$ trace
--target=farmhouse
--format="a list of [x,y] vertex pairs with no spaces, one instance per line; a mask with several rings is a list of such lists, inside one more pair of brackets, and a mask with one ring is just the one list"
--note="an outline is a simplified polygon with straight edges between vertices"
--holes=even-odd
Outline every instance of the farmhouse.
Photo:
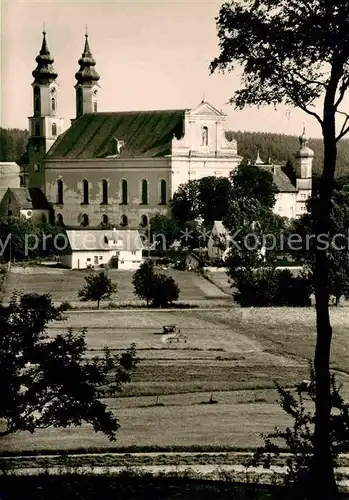
[[110,264],[111,260],[117,261],[117,268],[124,270],[137,270],[142,262],[142,253],[143,247],[140,235],[137,230],[68,230],[67,234],[70,250],[63,258],[62,262],[63,266],[72,269],[80,269],[103,266]]
[[33,220],[33,222],[40,223],[44,223],[49,222],[51,210],[50,206],[41,190],[37,188],[13,187],[9,187],[3,196],[2,200],[0,202],[0,215],[5,216],[22,217]]

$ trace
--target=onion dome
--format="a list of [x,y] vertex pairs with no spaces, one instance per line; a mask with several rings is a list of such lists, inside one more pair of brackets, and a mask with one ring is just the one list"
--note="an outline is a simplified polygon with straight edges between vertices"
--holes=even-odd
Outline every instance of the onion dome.
[[39,54],[36,58],[37,66],[35,70],[32,73],[35,83],[44,84],[50,83],[56,79],[58,75],[52,66],[54,59],[51,55],[48,48],[46,38],[46,31],[43,31],[43,37],[42,46]]
[[314,155],[314,151],[309,148],[308,149],[308,144],[309,138],[306,133],[305,128],[304,126],[303,128],[303,132],[301,136],[299,138],[300,146],[300,150],[298,151],[296,156],[299,158],[312,158]]
[[78,84],[92,84],[100,79],[100,76],[95,69],[96,62],[93,57],[89,46],[88,39],[88,35],[86,32],[85,37],[86,38],[85,43],[84,51],[81,57],[78,62],[80,66],[79,71],[75,75],[76,81],[77,79]]

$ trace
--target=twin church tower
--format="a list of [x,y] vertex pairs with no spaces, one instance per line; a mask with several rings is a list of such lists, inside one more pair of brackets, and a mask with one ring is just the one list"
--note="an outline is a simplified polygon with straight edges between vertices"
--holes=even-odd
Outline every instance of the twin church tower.
[[[85,34],[85,44],[76,75],[76,113],[69,128],[63,132],[63,118],[59,117],[59,111],[57,74],[53,66],[54,60],[49,51],[44,30],[40,53],[36,58],[37,66],[33,72],[33,115],[29,119],[29,139],[26,152],[18,162],[21,168],[22,187],[40,189],[52,208],[54,220],[69,227],[98,227],[102,224],[133,228],[146,227],[153,216],[159,213],[164,215],[168,214],[170,201],[180,185],[190,181],[212,176],[228,178],[244,159],[238,154],[236,139],[228,140],[226,134],[226,115],[203,99],[195,108],[158,110],[98,112],[99,75],[95,68],[96,63],[89,48],[88,33]],[[306,201],[311,195],[312,164],[314,153],[308,146],[308,138],[304,131],[299,139],[300,147],[295,156],[296,182],[287,176],[281,165],[273,165],[269,160],[266,164],[258,157],[253,166],[270,170],[278,191],[274,210],[281,216],[291,218],[302,215],[306,210]]]
[[[41,161],[63,130],[63,118],[58,115],[59,104],[58,100],[59,96],[57,79],[58,75],[53,66],[54,60],[50,53],[46,38],[46,33],[44,30],[41,50],[36,58],[37,66],[32,73],[34,80],[32,84],[33,90],[33,116],[29,117],[29,138],[27,152],[21,166],[26,167],[23,182],[29,187],[35,182],[35,187],[41,184],[39,180],[41,172],[43,178],[43,170]],[[89,46],[88,35],[86,31],[84,49],[81,57],[78,62],[80,67],[75,76],[77,82],[75,86],[76,96],[76,119],[86,113],[97,112],[98,107],[99,75],[95,68],[96,62],[93,57]]]

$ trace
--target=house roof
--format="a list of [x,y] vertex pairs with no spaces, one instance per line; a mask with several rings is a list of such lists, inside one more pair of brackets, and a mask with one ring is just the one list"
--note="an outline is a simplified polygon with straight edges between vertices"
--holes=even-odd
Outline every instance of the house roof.
[[[143,245],[140,236],[139,231],[135,230],[68,230],[66,231],[70,246],[72,251],[92,251],[96,250],[100,251],[119,250],[133,251],[143,249]],[[109,242],[114,242],[114,245],[110,245]]]
[[279,193],[280,192],[294,192],[294,193],[298,192],[297,188],[294,186],[289,178],[282,169],[282,167],[278,165],[268,165],[258,165],[258,168],[262,168],[265,170],[270,172],[273,176],[274,183]]
[[[58,138],[46,155],[46,160],[57,159],[90,159],[107,158],[160,157],[170,154],[171,150],[171,142],[174,135],[179,139],[183,134],[185,109],[182,110],[167,110],[145,111],[86,113],[74,122],[71,127]],[[117,142],[123,141],[123,147],[119,149]]]
[[49,210],[51,207],[46,198],[43,192],[38,188],[30,188],[20,187],[18,188],[9,188],[8,190],[10,195],[12,195],[16,202],[17,202],[21,209],[28,210]]
[[214,226],[219,234],[225,235],[229,235],[229,233],[227,229],[225,227],[222,221],[214,221]]

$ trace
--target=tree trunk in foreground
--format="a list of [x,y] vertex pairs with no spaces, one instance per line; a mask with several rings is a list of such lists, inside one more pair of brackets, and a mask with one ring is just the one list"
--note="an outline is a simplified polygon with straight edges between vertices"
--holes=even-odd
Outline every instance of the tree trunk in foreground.
[[[330,365],[330,358],[332,334],[329,311],[328,260],[326,251],[317,247],[316,252],[315,280],[316,316],[317,335],[314,364],[316,387],[314,444],[314,460],[310,476],[310,490],[307,497],[313,500],[336,500],[339,496],[334,474],[334,467],[331,450],[331,428]],[[328,234],[330,226],[331,202],[337,150],[336,146],[334,113],[325,113],[323,126],[324,148],[324,166],[320,189],[320,204],[317,216],[318,216],[316,234]]]

